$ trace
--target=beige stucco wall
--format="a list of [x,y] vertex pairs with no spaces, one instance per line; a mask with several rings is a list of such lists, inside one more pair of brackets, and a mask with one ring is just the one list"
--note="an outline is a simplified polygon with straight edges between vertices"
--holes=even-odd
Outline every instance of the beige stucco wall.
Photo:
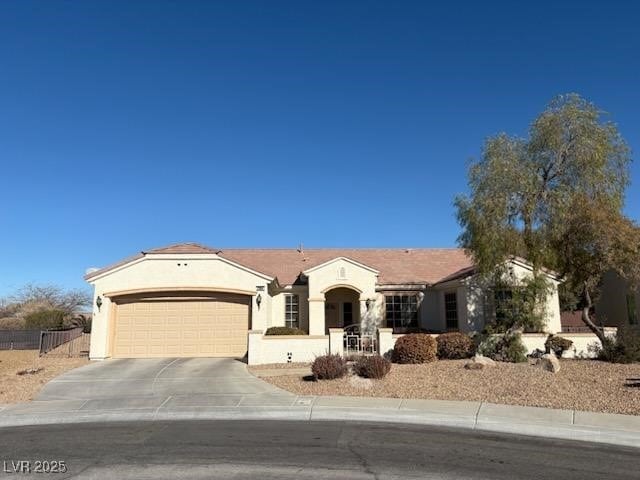
[[278,363],[299,362],[311,362],[318,356],[330,353],[330,343],[329,336],[265,336],[262,331],[254,331],[249,332],[248,359],[248,363],[252,365]]
[[[472,276],[461,282],[458,301],[460,306],[460,296],[464,297],[466,304],[466,312],[464,326],[464,330],[461,322],[461,330],[470,332],[471,331],[480,331],[484,326],[487,315],[491,315],[493,312],[485,312],[485,296],[487,285],[477,276]],[[549,276],[549,280],[552,284],[552,292],[547,298],[547,302],[545,308],[546,326],[545,331],[549,333],[556,333],[561,331],[560,309],[558,293],[558,288],[559,282]],[[510,262],[513,275],[516,280],[523,280],[532,276],[532,271],[518,263]],[[444,316],[444,307],[442,307],[441,312]]]
[[467,288],[459,282],[453,282],[447,285],[440,286],[436,292],[438,316],[432,324],[436,327],[427,327],[438,329],[442,331],[446,331],[445,295],[451,293],[455,293],[457,306],[458,328],[460,331],[469,333],[470,332],[476,331],[475,323],[469,321],[468,303],[467,292]]
[[325,293],[332,289],[345,287],[357,290],[359,295],[361,320],[366,323],[378,321],[377,314],[379,307],[375,303],[367,310],[365,303],[368,298],[371,302],[375,302],[378,297],[376,293],[377,272],[365,266],[360,265],[344,258],[339,258],[324,264],[310,269],[304,272],[308,279],[309,325],[309,335],[325,335]]
[[[307,271],[308,279],[309,298],[322,298],[325,291],[335,287],[346,286],[355,287],[360,290],[360,295],[363,299],[375,297],[375,290],[377,279],[377,273],[345,259],[338,259],[321,266],[316,267]],[[340,276],[341,271],[344,271],[344,276]]]
[[[237,291],[241,293],[253,294],[251,328],[266,328],[268,321],[268,313],[271,309],[271,299],[267,291],[268,277],[254,273],[220,258],[215,255],[203,255],[148,255],[142,259],[109,272],[90,281],[94,288],[94,306],[90,353],[91,359],[102,359],[108,356],[109,323],[112,307],[110,295],[129,291],[148,290],[203,289],[225,291]],[[261,305],[258,309],[255,301],[256,287],[263,286]],[[99,311],[95,305],[97,296],[101,296],[103,303]]]
[[294,286],[273,292],[272,291],[273,296],[271,300],[272,304],[271,313],[271,317],[268,326],[285,326],[285,298],[287,294],[297,294],[299,297],[299,328],[300,328],[308,332],[309,304],[308,299],[308,290],[306,286]]

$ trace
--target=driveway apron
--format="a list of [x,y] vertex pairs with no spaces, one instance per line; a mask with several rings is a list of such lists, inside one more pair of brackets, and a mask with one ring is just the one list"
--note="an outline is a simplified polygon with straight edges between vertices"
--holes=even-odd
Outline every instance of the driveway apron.
[[170,358],[166,359],[117,359],[94,363],[68,372],[47,383],[36,398],[36,402],[84,402],[80,410],[149,409],[174,406],[189,407],[238,406],[265,402],[284,406],[292,403],[295,396],[258,379],[248,372],[245,364],[234,359],[226,358]]

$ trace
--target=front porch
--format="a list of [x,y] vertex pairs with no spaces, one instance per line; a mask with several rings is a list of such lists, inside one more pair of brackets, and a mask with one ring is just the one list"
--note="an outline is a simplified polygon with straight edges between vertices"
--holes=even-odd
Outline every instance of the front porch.
[[303,272],[308,284],[308,335],[328,335],[330,330],[334,328],[343,328],[358,324],[362,330],[373,334],[383,320],[382,312],[384,299],[380,300],[380,296],[376,291],[378,271],[342,256],[324,264],[314,267]]

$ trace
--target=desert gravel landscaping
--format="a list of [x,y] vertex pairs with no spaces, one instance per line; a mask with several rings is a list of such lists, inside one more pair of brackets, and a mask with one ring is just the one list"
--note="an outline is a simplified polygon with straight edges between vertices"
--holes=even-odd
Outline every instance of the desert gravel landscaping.
[[[8,404],[28,401],[33,399],[41,389],[43,385],[55,377],[71,369],[85,365],[89,362],[88,357],[76,358],[39,356],[37,350],[1,350],[0,355],[0,404]],[[38,370],[37,373],[18,375],[18,373],[30,369]]]
[[[498,363],[496,367],[479,370],[467,370],[463,367],[467,360],[442,360],[428,364],[414,365],[393,365],[389,374],[382,380],[369,380],[351,376],[335,380],[313,381],[305,380],[299,375],[287,375],[284,368],[282,376],[272,376],[263,378],[278,387],[299,395],[332,395],[482,401],[493,403],[640,415],[640,364],[612,364],[598,361],[562,359],[561,371],[555,374],[527,364]],[[249,368],[255,375],[260,376],[260,370],[274,368],[273,364]]]

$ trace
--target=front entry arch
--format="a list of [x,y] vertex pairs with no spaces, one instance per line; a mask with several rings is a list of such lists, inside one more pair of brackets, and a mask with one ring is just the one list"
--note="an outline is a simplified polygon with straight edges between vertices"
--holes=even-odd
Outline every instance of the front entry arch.
[[343,328],[355,324],[360,324],[361,315],[360,314],[360,294],[357,290],[346,287],[337,287],[330,290],[325,293],[325,331],[327,335],[330,328]]

